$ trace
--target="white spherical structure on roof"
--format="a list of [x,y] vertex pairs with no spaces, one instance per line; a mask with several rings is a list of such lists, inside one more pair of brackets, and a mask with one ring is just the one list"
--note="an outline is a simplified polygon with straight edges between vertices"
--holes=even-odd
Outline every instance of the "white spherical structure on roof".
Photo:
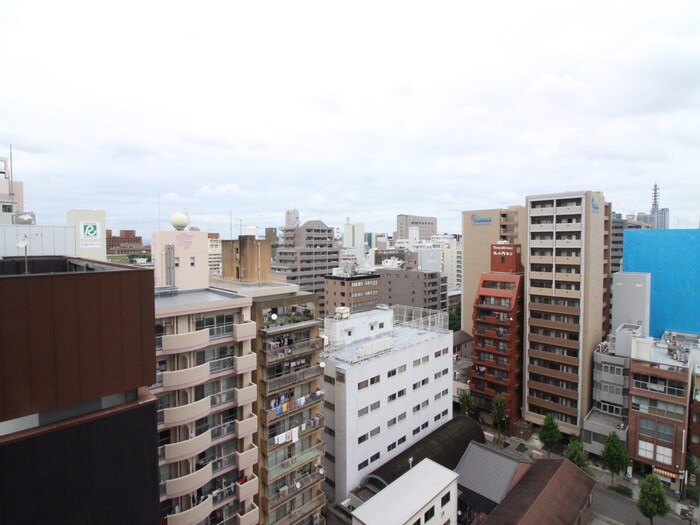
[[183,212],[177,212],[171,216],[171,225],[177,230],[184,230],[189,223],[189,218],[187,214]]

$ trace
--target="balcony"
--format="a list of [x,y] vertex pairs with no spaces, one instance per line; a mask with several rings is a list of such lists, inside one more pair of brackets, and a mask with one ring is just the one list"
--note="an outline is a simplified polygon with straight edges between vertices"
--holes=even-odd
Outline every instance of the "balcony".
[[552,207],[544,207],[540,208],[530,208],[528,211],[528,215],[531,216],[540,216],[553,215],[554,213],[554,208]]
[[[308,394],[305,398],[304,404],[300,404],[293,401],[268,409],[262,410],[262,421],[264,425],[268,426],[278,419],[290,416],[306,408],[310,408],[324,400],[323,392],[319,390],[313,394]],[[287,405],[287,411],[283,410],[285,405]]]
[[251,466],[258,462],[258,448],[254,445],[250,445],[248,449],[242,452],[234,452],[236,466],[237,466],[240,471]]
[[239,437],[250,435],[257,431],[258,422],[258,418],[254,413],[248,417],[242,420],[235,421],[235,434]]
[[246,506],[248,507],[249,511],[240,511],[235,516],[234,525],[256,525],[259,521],[259,509],[253,502]]
[[206,498],[197,505],[189,509],[176,514],[171,514],[167,516],[167,525],[190,525],[199,523],[206,519],[213,510],[213,506],[214,504],[212,498]]
[[233,334],[233,323],[225,323],[217,326],[209,327],[208,330],[200,330],[205,333],[209,332],[208,333],[208,337],[210,341],[231,338]]
[[170,462],[193,457],[209,448],[211,445],[212,438],[211,431],[207,431],[197,436],[177,443],[165,445],[159,448],[159,458],[164,460]]
[[285,485],[274,491],[270,489],[268,493],[268,499],[270,507],[274,507],[291,498],[292,498],[310,486],[321,481],[325,478],[325,474],[322,469],[318,468],[313,470],[310,472],[302,475],[289,485]]
[[552,313],[559,314],[576,315],[580,315],[580,308],[567,306],[563,306],[543,303],[537,302],[529,302],[528,306],[531,311],[536,311]]
[[[309,435],[315,431],[320,430],[325,426],[325,419],[323,415],[318,415],[315,417],[309,419],[302,424],[304,428],[299,427],[299,437],[300,439]],[[267,455],[270,451],[279,446],[288,444],[288,441],[278,441],[279,436],[274,437],[266,440],[262,440],[262,449],[264,454]],[[282,431],[280,436],[286,435],[286,431]]]
[[235,356],[233,359],[233,366],[237,374],[241,374],[246,372],[250,372],[256,369],[257,362],[257,357],[255,353],[252,353],[241,356]]
[[530,264],[548,264],[552,263],[552,255],[546,256],[539,255],[537,256],[530,256],[529,261]]
[[553,246],[554,240],[552,239],[534,239],[529,241],[529,247],[534,248],[552,248]]
[[560,222],[562,223],[556,223],[556,230],[559,231],[581,231],[582,227],[582,226],[580,222],[567,223]]
[[529,317],[529,325],[544,328],[567,331],[572,332],[579,332],[580,326],[576,323],[572,323],[556,321],[552,321],[547,319],[542,319],[535,317]]
[[236,465],[236,454],[235,452],[222,457],[214,459],[210,464],[212,473],[215,474],[220,472],[225,469],[235,467]]
[[581,265],[581,256],[555,256],[555,263],[558,265],[568,264],[569,265]]
[[555,412],[565,414],[570,416],[577,417],[578,413],[577,409],[543,399],[533,396],[527,396],[527,400],[528,406],[531,405],[539,406],[549,412]]
[[209,377],[210,372],[209,365],[206,363],[204,364],[180,370],[162,372],[162,387],[167,390],[187,387],[205,382]]
[[249,385],[241,388],[234,389],[234,399],[237,405],[241,406],[252,403],[257,400],[257,387],[254,383]]
[[574,400],[578,400],[578,390],[570,390],[566,388],[559,387],[545,383],[528,379],[527,384],[529,389],[534,389],[539,391],[544,392],[561,397],[565,397]]
[[282,389],[292,384],[322,376],[323,370],[320,365],[315,365],[310,367],[269,379],[262,379],[262,382],[266,384],[267,393]]
[[212,479],[212,464],[210,463],[202,468],[194,472],[177,478],[171,479],[165,481],[165,495],[169,498],[178,497],[196,490],[204,485]]
[[158,411],[158,422],[167,426],[172,426],[192,422],[209,414],[211,407],[211,402],[209,397],[204,397],[203,399],[186,405],[170,408],[166,408]]
[[540,287],[530,286],[528,292],[531,294],[538,295],[551,296],[552,294],[552,288],[548,288]]
[[258,478],[252,474],[249,479],[243,483],[235,482],[235,493],[237,494],[240,501],[243,501],[253,497],[258,493]]
[[227,436],[231,435],[235,435],[235,426],[238,421],[229,421],[221,425],[216,426],[211,429],[211,438],[213,442]]
[[234,366],[234,356],[229,356],[219,359],[214,360],[208,362],[210,374],[216,374],[224,371],[231,370]]
[[557,215],[571,215],[576,214],[580,215],[582,212],[582,207],[579,205],[575,205],[571,206],[557,206],[556,211]]
[[315,512],[319,512],[325,503],[325,495],[321,493],[300,507],[294,509],[288,514],[270,525],[292,525],[300,521],[309,515]]
[[579,273],[575,273],[557,272],[555,274],[556,280],[560,281],[577,282],[581,282],[581,276]]
[[558,239],[557,238],[556,243],[557,248],[564,247],[569,247],[580,248],[582,245],[582,241],[579,239]]
[[551,222],[547,223],[541,223],[537,224],[535,223],[531,223],[529,227],[530,231],[553,231],[554,229],[554,224]]
[[580,298],[581,294],[580,290],[561,289],[555,288],[553,294],[555,297],[574,298]]
[[295,470],[303,465],[312,461],[322,456],[324,452],[324,444],[321,442],[309,448],[301,453],[286,459],[274,466],[263,469],[267,472],[267,484],[269,485],[273,481]]
[[254,339],[256,336],[256,331],[257,329],[255,321],[246,321],[238,324],[233,324],[233,336],[235,341],[239,342]]
[[565,355],[558,354],[551,352],[531,349],[528,353],[529,357],[541,359],[557,363],[569,365],[578,366],[579,364],[578,358]]
[[209,345],[209,338],[206,331],[196,331],[178,334],[164,335],[162,336],[162,353],[175,353],[198,350],[204,348]]
[[567,381],[574,383],[578,383],[579,379],[578,375],[571,373],[563,372],[559,370],[546,367],[542,367],[533,365],[528,365],[528,372],[535,373],[541,375],[555,378]]
[[529,341],[534,342],[545,344],[553,346],[561,347],[578,350],[579,348],[580,342],[576,340],[572,340],[530,333],[528,336]]
[[286,346],[279,346],[273,343],[265,343],[265,347],[264,352],[266,356],[266,362],[269,364],[285,359],[308,353],[322,348],[322,338],[313,338],[313,339]]
[[547,272],[536,271],[532,271],[529,273],[529,277],[533,279],[544,280],[552,281],[552,276],[553,275],[551,271]]

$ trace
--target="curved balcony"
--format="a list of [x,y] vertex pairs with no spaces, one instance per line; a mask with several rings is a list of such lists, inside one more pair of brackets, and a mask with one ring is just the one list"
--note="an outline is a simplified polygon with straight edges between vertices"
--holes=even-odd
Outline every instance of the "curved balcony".
[[205,330],[196,331],[178,334],[162,335],[162,353],[175,353],[198,350],[204,348],[209,345],[209,333]]
[[251,435],[257,431],[258,423],[258,419],[257,415],[253,414],[248,417],[242,420],[236,420],[234,424],[236,436],[241,437]]
[[256,336],[257,327],[255,321],[246,321],[246,322],[235,324],[233,324],[233,337],[236,342],[240,342],[254,339]]
[[216,474],[225,469],[230,468],[236,466],[236,453],[231,453],[224,457],[216,458],[210,463],[211,467],[212,473]]
[[245,372],[250,372],[256,369],[257,361],[257,357],[255,353],[251,353],[246,355],[233,357],[233,368],[237,374],[241,374]]
[[258,448],[254,445],[250,445],[247,451],[239,452],[234,453],[236,465],[240,471],[255,464],[258,460]]
[[189,509],[176,514],[171,514],[167,516],[167,525],[193,525],[201,522],[206,519],[213,510],[214,503],[212,498],[206,498],[197,505]]
[[204,485],[212,479],[213,471],[211,462],[200,469],[192,473],[176,478],[170,479],[165,482],[165,493],[168,498],[178,497],[196,490]]
[[245,387],[234,389],[234,397],[235,401],[239,406],[252,403],[257,400],[257,385],[251,384]]
[[171,426],[187,423],[194,421],[205,416],[210,412],[212,404],[210,397],[204,397],[203,399],[186,405],[170,408],[166,408],[158,411],[158,422],[164,425]]
[[197,436],[177,443],[165,445],[159,448],[159,457],[169,462],[176,461],[192,457],[204,451],[210,447],[212,442],[211,431],[207,431]]
[[170,389],[182,388],[202,383],[207,380],[210,374],[209,369],[209,365],[206,363],[204,364],[180,370],[162,372],[162,387],[167,390]]

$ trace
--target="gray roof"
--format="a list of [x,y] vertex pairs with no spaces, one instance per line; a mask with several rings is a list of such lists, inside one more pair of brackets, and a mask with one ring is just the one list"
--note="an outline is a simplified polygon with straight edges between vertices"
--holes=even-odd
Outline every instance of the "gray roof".
[[480,495],[497,504],[504,500],[519,465],[524,462],[520,459],[472,440],[457,465],[458,481],[459,485]]

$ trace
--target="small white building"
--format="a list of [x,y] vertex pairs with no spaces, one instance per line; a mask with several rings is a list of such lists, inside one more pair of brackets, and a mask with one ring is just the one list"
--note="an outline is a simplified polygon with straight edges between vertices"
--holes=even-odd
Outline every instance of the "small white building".
[[458,474],[429,459],[424,459],[388,486],[352,512],[352,525],[384,525],[388,524],[405,525],[440,525],[457,523],[457,484]]
[[392,307],[382,306],[370,311],[349,315],[346,309],[338,309],[335,317],[325,319],[324,334],[326,345],[323,356],[325,364],[324,377],[325,404],[323,412],[326,423],[325,435],[326,453],[323,462],[326,472],[326,484],[323,489],[330,501],[343,501],[349,492],[368,474],[452,418],[451,388],[453,363],[451,352],[452,335],[447,326],[447,316],[444,312],[397,305]]

